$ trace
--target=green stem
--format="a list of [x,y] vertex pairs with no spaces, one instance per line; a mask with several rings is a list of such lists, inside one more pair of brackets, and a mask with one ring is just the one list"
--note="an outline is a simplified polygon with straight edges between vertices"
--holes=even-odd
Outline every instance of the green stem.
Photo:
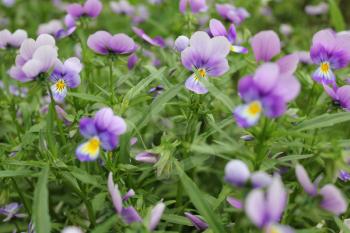
[[111,103],[113,106],[114,102],[114,89],[113,74],[113,61],[111,58],[109,66],[109,75],[110,83],[111,99]]
[[266,133],[268,126],[268,119],[264,119],[264,122],[263,127],[258,137],[258,142],[255,147],[255,151],[257,155],[257,159],[255,165],[256,168],[258,169],[263,161],[265,160],[266,156],[265,149],[265,145],[264,145],[268,136]]
[[13,183],[14,187],[16,190],[16,191],[19,195],[20,199],[21,199],[24,206],[27,212],[27,214],[28,212],[30,216],[31,214],[31,209],[30,209],[28,204],[22,193],[17,184],[16,180],[12,177],[11,178],[11,179]]

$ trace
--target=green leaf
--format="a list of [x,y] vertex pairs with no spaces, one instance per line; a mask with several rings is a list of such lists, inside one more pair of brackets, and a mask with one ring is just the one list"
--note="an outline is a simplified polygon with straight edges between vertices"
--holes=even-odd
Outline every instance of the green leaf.
[[27,170],[19,170],[15,171],[7,170],[2,170],[4,171],[0,171],[0,178],[9,177],[27,176],[37,176],[37,173],[33,173],[33,171]]
[[297,131],[302,131],[330,127],[340,123],[344,123],[345,122],[350,121],[350,113],[348,112],[342,112],[338,113],[335,113],[331,114],[327,113],[305,121],[299,124],[295,129]]
[[217,233],[222,233],[226,232],[221,221],[221,217],[219,216],[214,212],[212,207],[208,205],[208,204],[204,198],[203,194],[197,186],[187,175],[180,166],[178,162],[175,162],[177,172],[185,190],[194,206],[196,207],[200,214],[207,222],[212,230]]
[[179,225],[192,226],[192,223],[185,217],[173,214],[163,214],[162,219],[163,220],[168,221],[166,222],[177,224]]
[[110,228],[111,228],[116,224],[117,220],[117,219],[116,215],[113,215],[104,222],[99,224],[96,228],[93,229],[91,233],[105,233],[109,232]]
[[32,206],[33,212],[33,217],[35,228],[37,233],[46,233],[50,232],[51,228],[48,200],[48,190],[47,185],[48,181],[49,167],[47,166],[43,168],[38,180],[35,190],[34,195],[33,208]]
[[92,95],[84,93],[78,93],[70,92],[69,95],[80,99],[92,102],[96,102],[101,103],[105,102],[104,98],[100,97],[101,96]]
[[339,8],[339,4],[334,0],[329,0],[330,10],[330,15],[331,25],[334,26],[337,31],[342,31],[346,29],[346,25],[343,17],[341,12]]
[[222,102],[231,112],[232,108],[233,110],[234,104],[231,99],[220,90],[213,84],[208,81],[209,80],[203,79],[203,81],[202,81],[207,89],[208,89],[210,94],[215,98]]

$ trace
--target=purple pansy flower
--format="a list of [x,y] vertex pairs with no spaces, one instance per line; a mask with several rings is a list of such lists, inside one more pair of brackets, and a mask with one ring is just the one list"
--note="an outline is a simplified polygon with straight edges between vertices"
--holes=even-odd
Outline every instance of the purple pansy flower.
[[148,35],[141,29],[137,27],[132,27],[132,29],[138,37],[139,37],[150,44],[154,46],[163,47],[165,47],[165,42],[163,38],[159,36],[152,38]]
[[90,49],[99,54],[105,55],[110,54],[119,54],[121,55],[126,54],[130,54],[136,51],[137,47],[137,46],[134,42],[134,40],[125,34],[123,33],[116,34],[112,36],[111,34],[105,31],[99,31],[89,36],[87,43]]
[[119,142],[119,136],[126,132],[127,126],[123,118],[114,115],[111,108],[102,108],[95,114],[94,118],[89,118],[85,117],[80,120],[80,132],[82,136],[88,140],[88,141],[78,146],[76,150],[76,154],[77,158],[81,161],[92,161],[97,159],[99,155],[100,147],[101,147],[107,151],[110,151],[116,148]]
[[236,8],[235,6],[228,4],[216,4],[216,9],[220,16],[226,20],[227,20],[237,25],[241,24],[246,18],[250,17],[250,15],[248,11],[244,8]]
[[117,14],[124,14],[130,16],[132,16],[134,14],[135,10],[133,6],[126,0],[122,0],[117,2],[115,1],[111,1],[110,3],[110,7],[113,12]]
[[209,76],[216,77],[220,76],[227,72],[229,68],[228,62],[226,58],[230,50],[230,43],[225,37],[221,36],[210,38],[206,32],[199,31],[194,33],[191,37],[190,42],[190,46],[181,52],[181,57],[182,63],[186,69],[197,73],[194,73],[187,79],[185,84],[186,88],[193,92],[197,94],[204,94],[208,92],[208,91],[202,83],[200,79],[205,79]]
[[49,34],[55,37],[59,31],[63,29],[63,25],[61,21],[59,20],[51,20],[50,22],[39,25],[39,27],[37,33],[38,35],[45,34]]
[[347,111],[350,111],[350,85],[345,85],[339,88],[335,86],[335,87],[332,88],[325,84],[323,84],[323,86],[327,94],[338,104],[344,109]]
[[135,11],[133,15],[131,15],[132,19],[132,22],[136,25],[145,22],[149,17],[149,12],[147,7],[141,4],[140,4],[136,6]]
[[4,49],[8,47],[19,48],[23,41],[27,39],[27,32],[21,29],[16,30],[14,33],[12,33],[6,29],[0,31],[0,49]]
[[26,214],[19,213],[19,209],[23,206],[17,203],[13,202],[0,208],[0,214],[6,216],[6,218],[2,221],[5,222],[9,221],[13,218],[23,218],[27,216]]
[[[108,178],[108,190],[112,199],[113,204],[116,211],[122,218],[123,220],[126,224],[130,224],[134,222],[142,222],[142,218],[139,215],[135,208],[131,206],[125,207],[123,207],[123,201],[125,201],[129,198],[135,194],[133,190],[129,190],[129,192],[123,197],[122,197],[119,189],[117,184],[114,184],[113,179],[113,175],[110,171]],[[147,225],[148,229],[151,231],[153,231],[159,223],[160,220],[165,208],[165,204],[162,202],[160,202],[156,204],[156,205],[151,211],[150,219]]]
[[287,197],[287,193],[285,189],[281,180],[280,176],[276,175],[272,178],[272,182],[269,186],[265,192],[261,189],[255,189],[250,192],[247,197],[244,205],[245,211],[247,215],[254,224],[258,227],[262,229],[267,233],[277,232],[282,233],[292,232],[292,229],[286,226],[279,225],[278,223],[280,220],[286,204]]
[[137,63],[139,59],[137,55],[135,53],[129,56],[127,65],[129,70],[132,70],[135,66]]
[[230,160],[225,167],[225,178],[224,176],[225,181],[231,184],[232,185],[240,187],[246,185],[249,180],[254,189],[255,188],[260,188],[268,186],[272,181],[272,177],[268,174],[264,172],[260,171],[259,171],[252,173],[249,170],[248,166],[243,161],[239,160]]
[[57,61],[57,62],[52,73],[50,78],[53,85],[51,86],[51,90],[55,101],[60,103],[63,102],[68,90],[68,88],[77,88],[80,84],[80,77],[79,73],[80,73],[83,67],[83,66],[78,58],[74,57],[67,59],[63,64],[61,61]]
[[290,66],[284,64],[289,64],[289,59],[293,65],[295,64],[294,60],[298,60],[297,55],[290,55],[283,58],[288,61],[286,63],[283,59],[281,63],[265,63],[258,68],[253,76],[247,76],[240,80],[238,86],[239,94],[246,104],[237,107],[233,113],[239,126],[246,128],[250,127],[256,124],[262,114],[263,114],[270,118],[275,118],[281,116],[286,111],[287,103],[295,98],[298,94],[300,90],[300,85],[297,79],[292,75],[296,67],[294,65]]
[[343,196],[338,188],[332,184],[327,184],[318,191],[318,186],[321,179],[317,179],[312,183],[308,175],[303,166],[297,164],[296,169],[296,175],[299,182],[303,188],[305,192],[307,192],[311,196],[321,195],[322,199],[320,205],[322,208],[336,215],[339,215],[343,213],[347,210],[347,203]]
[[98,0],[88,0],[83,4],[85,5],[81,5],[77,3],[69,4],[67,7],[67,13],[76,19],[77,19],[84,16],[92,18],[96,18],[101,12],[103,7],[102,3]]
[[194,227],[199,231],[203,231],[207,229],[208,228],[208,224],[203,220],[199,217],[190,213],[191,212],[185,212],[185,216],[189,219]]
[[58,55],[57,52],[57,48],[55,45],[55,39],[51,35],[43,34],[38,36],[37,40],[29,39],[24,40],[19,50],[19,53],[16,58],[16,65],[12,67],[9,71],[9,75],[13,78],[19,81],[24,82],[32,81],[33,80],[42,73],[46,73],[56,64]]
[[206,0],[180,0],[179,3],[179,9],[181,13],[183,13],[185,12],[188,5],[189,5],[190,8],[192,13],[197,13],[207,11],[208,8],[206,4]]
[[225,27],[219,20],[215,19],[211,19],[210,22],[210,32],[214,37],[219,36],[225,36],[232,45],[231,46],[231,51],[237,53],[241,53],[245,54],[248,53],[248,49],[238,45],[236,45],[237,40],[237,36],[236,29],[234,25],[235,24],[231,24],[228,30],[228,32]]
[[310,55],[313,63],[319,65],[319,68],[313,73],[312,77],[316,82],[335,85],[336,83],[336,79],[334,74],[332,70],[340,69],[346,67],[350,62],[350,35],[344,34],[338,35],[333,31],[329,29],[325,29],[318,32],[314,35],[312,42],[312,46],[310,50]]

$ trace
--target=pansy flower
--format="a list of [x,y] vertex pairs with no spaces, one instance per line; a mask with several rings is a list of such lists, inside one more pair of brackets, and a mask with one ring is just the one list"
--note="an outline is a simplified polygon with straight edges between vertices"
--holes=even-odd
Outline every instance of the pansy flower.
[[182,63],[186,69],[194,72],[186,81],[185,85],[187,89],[197,94],[204,94],[208,92],[208,91],[202,83],[200,79],[206,79],[210,76],[215,77],[221,76],[229,70],[229,66],[226,57],[230,51],[231,46],[229,42],[225,37],[221,36],[210,38],[206,32],[198,31],[193,34],[190,39],[190,46],[181,52],[181,57]]
[[245,54],[248,53],[248,49],[243,47],[236,44],[237,40],[237,36],[236,29],[234,25],[232,23],[227,31],[225,27],[219,20],[215,19],[211,19],[210,22],[209,26],[210,28],[210,32],[214,37],[219,36],[225,36],[232,45],[231,46],[231,51],[237,53],[241,53]]
[[63,29],[63,25],[61,21],[59,20],[52,20],[47,23],[41,24],[38,29],[37,32],[38,35],[45,34],[49,34],[55,37],[59,31]]
[[327,13],[329,9],[329,5],[327,3],[323,2],[320,3],[316,5],[307,5],[305,8],[305,12],[309,15],[320,15],[325,14]]
[[244,22],[246,18],[250,17],[250,15],[248,11],[244,8],[239,7],[239,8],[229,4],[216,4],[216,9],[220,16],[226,20],[227,20],[235,24],[235,25],[239,25],[243,22]]
[[189,5],[191,12],[194,13],[204,12],[207,11],[208,8],[206,4],[206,0],[180,0],[179,5],[179,9],[181,13],[184,13],[186,10],[188,5]]
[[117,14],[124,14],[130,16],[132,16],[134,14],[135,10],[133,6],[126,0],[121,0],[117,2],[115,1],[111,1],[110,3],[110,7],[113,12]]
[[318,31],[314,36],[312,42],[312,46],[310,50],[310,55],[313,63],[319,65],[318,69],[314,72],[312,76],[315,81],[319,83],[329,84],[334,85],[336,84],[336,79],[333,70],[341,69],[347,66],[350,62],[350,35],[344,34],[339,35],[329,29]]
[[19,48],[23,41],[27,39],[27,32],[21,29],[19,29],[12,33],[6,29],[0,31],[0,49],[4,49],[8,47],[17,48]]
[[52,73],[50,77],[50,79],[53,84],[51,87],[51,90],[55,101],[61,103],[64,99],[67,94],[68,88],[75,88],[79,86],[80,84],[80,77],[79,73],[81,72],[83,66],[78,58],[74,57],[68,59],[63,63],[60,61],[57,62]]
[[9,71],[9,75],[13,78],[19,81],[24,82],[32,81],[42,73],[46,73],[56,64],[58,55],[57,50],[55,43],[55,39],[50,35],[46,34],[41,34],[43,35],[38,36],[37,40],[29,39],[24,40],[19,50],[19,53],[16,58],[16,65],[12,67]]
[[328,95],[332,98],[335,103],[339,105],[344,109],[347,111],[350,111],[350,85],[346,85],[339,88],[335,86],[335,87],[332,88],[327,85],[323,84],[325,90]]
[[178,37],[177,38],[174,43],[174,48],[179,52],[181,52],[186,49],[189,45],[189,38],[183,35],[182,35]]
[[5,207],[0,207],[0,215],[3,215],[7,217],[3,220],[3,222],[7,222],[11,220],[13,218],[23,218],[27,216],[26,214],[19,213],[19,211],[22,206],[22,205],[15,202],[9,204],[4,206]]
[[287,199],[287,193],[285,189],[281,180],[280,176],[274,175],[271,183],[266,191],[259,189],[255,189],[250,192],[247,197],[244,204],[244,208],[247,215],[252,222],[259,228],[263,229],[265,233],[289,233],[294,231],[290,227],[278,224],[281,219],[286,203]]
[[[111,197],[115,209],[117,213],[123,220],[127,224],[131,224],[135,222],[141,222],[143,221],[136,209],[132,206],[124,207],[123,204],[125,202],[131,197],[135,195],[135,193],[131,188],[122,198],[118,185],[113,182],[113,174],[109,172],[108,181],[108,190]],[[150,218],[147,224],[146,224],[149,231],[153,231],[159,223],[165,209],[165,204],[162,202],[158,202],[152,209],[150,214]]]
[[194,227],[199,231],[203,231],[207,229],[208,228],[208,224],[201,218],[189,212],[185,212],[185,216],[189,219]]
[[[270,118],[275,118],[283,115],[287,107],[287,103],[294,99],[298,94],[300,90],[300,84],[293,74],[294,67],[291,72],[290,67],[285,67],[279,63],[266,63],[257,68],[254,75],[245,77],[239,81],[238,87],[239,95],[245,102],[245,104],[237,107],[233,113],[239,126],[246,128],[250,127],[256,124],[261,116],[263,114]],[[288,55],[292,57],[297,55]]]
[[94,118],[89,118],[85,117],[80,120],[80,132],[83,137],[88,140],[77,147],[76,154],[77,158],[81,161],[93,161],[97,159],[99,155],[100,151],[100,147],[107,151],[111,151],[115,149],[119,143],[119,136],[126,132],[127,126],[123,118],[114,115],[111,108],[103,108],[95,114]]
[[295,170],[297,179],[303,188],[305,192],[309,194],[310,196],[314,197],[318,195],[322,197],[320,204],[322,208],[336,215],[339,215],[343,213],[347,210],[347,203],[339,189],[335,185],[331,184],[327,184],[320,189],[318,189],[319,184],[320,180],[318,178],[313,182],[311,181],[309,176],[306,171],[302,165],[297,165]]
[[165,42],[163,38],[159,36],[152,38],[144,32],[145,31],[137,27],[132,27],[132,29],[138,37],[139,37],[150,44],[154,46],[163,47],[165,47]]
[[121,33],[113,35],[105,31],[99,31],[89,36],[87,43],[88,47],[94,51],[96,53],[103,55],[114,54],[118,54],[122,55],[126,54],[130,54],[136,51],[137,47],[137,46],[134,42],[134,40],[125,34]]
[[100,15],[101,12],[103,7],[102,3],[98,0],[88,0],[83,4],[85,5],[81,5],[77,3],[69,4],[66,9],[67,9],[67,13],[76,19],[80,19],[79,18],[84,16],[92,18],[95,18]]

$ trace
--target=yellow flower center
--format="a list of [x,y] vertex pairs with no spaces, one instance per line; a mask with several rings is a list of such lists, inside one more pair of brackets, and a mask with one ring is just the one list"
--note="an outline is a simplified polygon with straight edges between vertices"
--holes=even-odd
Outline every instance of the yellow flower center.
[[323,73],[327,73],[329,71],[330,67],[329,63],[328,62],[325,62],[321,63],[321,67],[320,65],[321,70]]
[[206,72],[205,69],[201,69],[203,68],[199,69],[198,68],[198,73],[200,77],[197,77],[197,75],[195,75],[195,79],[198,81],[200,78],[204,78],[206,76]]
[[66,86],[65,81],[63,79],[59,79],[55,84],[55,87],[58,92],[62,92]]
[[96,137],[92,138],[88,141],[87,147],[87,151],[92,154],[96,153],[100,146],[100,140]]
[[248,108],[248,112],[253,115],[259,114],[262,110],[262,107],[259,101],[255,101],[251,103],[250,103]]

